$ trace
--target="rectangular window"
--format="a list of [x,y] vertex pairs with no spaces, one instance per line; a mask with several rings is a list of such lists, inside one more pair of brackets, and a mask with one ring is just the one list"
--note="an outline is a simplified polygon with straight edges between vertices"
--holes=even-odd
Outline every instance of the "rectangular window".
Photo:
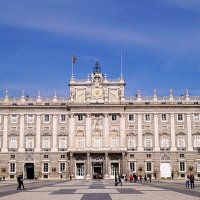
[[146,154],[147,159],[148,158],[151,158],[151,154]]
[[15,159],[15,155],[11,155],[10,157],[11,159]]
[[179,170],[180,168],[180,172],[185,172],[185,162],[180,162],[179,165],[180,163],[179,168],[180,166]]
[[146,165],[147,172],[151,172],[152,170],[152,163],[151,162],[147,162]]
[[11,123],[17,123],[17,115],[11,115]]
[[145,120],[146,122],[150,122],[151,120],[150,114],[145,114]]
[[65,159],[65,155],[61,155],[60,158]]
[[199,114],[193,114],[193,121],[198,122],[199,122]]
[[49,172],[49,163],[43,163],[43,172]]
[[44,115],[44,122],[47,123],[50,121],[50,116],[48,115]]
[[48,155],[45,154],[44,157],[46,159],[48,159]]
[[135,168],[135,162],[130,162],[130,170],[134,172],[136,171]]
[[16,171],[16,164],[14,163],[10,163],[10,171],[11,173],[15,173]]
[[83,121],[83,115],[78,115],[78,121]]
[[161,121],[167,121],[167,115],[165,114],[161,114]]
[[183,121],[183,114],[178,114],[177,117],[177,121]]
[[61,115],[60,117],[60,121],[63,122],[67,121],[66,120],[66,116],[65,115]]
[[116,121],[117,120],[117,116],[116,115],[112,115],[111,117],[112,121]]
[[200,172],[200,162],[197,162],[197,172]]
[[134,158],[134,154],[130,154],[130,158]]
[[134,122],[134,114],[129,114],[128,116],[128,120],[132,122],[133,120]]
[[180,158],[184,158],[184,154],[180,154]]
[[34,116],[32,115],[27,115],[27,123],[33,123],[34,121]]
[[60,172],[61,172],[65,171],[65,163],[60,163]]

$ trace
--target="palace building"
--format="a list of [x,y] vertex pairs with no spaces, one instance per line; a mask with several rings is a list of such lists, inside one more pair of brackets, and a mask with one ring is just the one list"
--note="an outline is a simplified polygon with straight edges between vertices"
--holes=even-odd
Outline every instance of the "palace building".
[[116,175],[120,174],[128,176],[135,173],[144,176],[145,174],[150,175],[154,178],[183,178],[188,174],[194,174],[196,178],[200,178],[200,97],[189,96],[187,89],[185,95],[179,96],[174,96],[171,89],[169,96],[159,97],[154,89],[153,96],[147,97],[142,97],[139,90],[135,96],[127,97],[124,94],[125,84],[122,74],[118,80],[110,80],[101,71],[98,60],[93,68],[93,73],[85,80],[77,80],[72,76],[69,83],[70,91],[70,97],[58,97],[55,92],[54,97],[50,98],[41,97],[40,92],[36,98],[25,97],[23,90],[20,98],[13,98],[9,97],[8,92],[0,100],[0,177],[4,177],[7,179],[14,179],[19,173],[23,173],[24,177],[28,179],[39,178],[44,179],[63,178],[84,179],[113,179]]

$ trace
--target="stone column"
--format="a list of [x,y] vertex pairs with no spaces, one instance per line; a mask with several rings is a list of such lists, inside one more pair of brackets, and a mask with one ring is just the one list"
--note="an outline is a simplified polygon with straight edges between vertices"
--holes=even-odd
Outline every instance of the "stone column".
[[86,121],[86,146],[87,148],[91,147],[91,118],[90,114],[87,114]]
[[8,137],[7,139],[8,133],[8,115],[4,115],[4,120],[3,135],[3,142],[1,152],[7,152],[8,150]]
[[58,124],[57,119],[58,121],[57,117],[58,119],[57,115],[53,115],[53,140],[52,147],[51,151],[53,152],[57,152],[58,151],[57,142],[57,122]]
[[122,170],[121,171],[124,176],[125,174],[125,152],[122,152]]
[[176,151],[177,150],[175,142],[176,138],[175,140],[175,120],[174,122],[175,118],[174,120],[174,114],[171,114],[171,151]]
[[193,150],[192,143],[192,138],[191,123],[191,114],[187,114],[187,130],[188,134],[187,132],[188,140],[188,151],[192,151]]
[[104,121],[104,139],[103,137],[104,142],[104,146],[107,148],[109,148],[110,135],[109,134],[109,121],[108,114],[103,115],[105,116]]
[[41,115],[37,115],[36,118],[36,141],[35,152],[40,152],[41,150]]
[[105,153],[105,173],[104,177],[105,179],[109,179],[108,170],[108,162],[109,156],[108,158],[108,153]]
[[159,141],[158,128],[158,115],[156,114],[154,114],[154,122],[155,136],[155,142],[154,151],[160,151],[159,145]]
[[121,114],[120,121],[120,147],[125,147],[125,115],[123,114]]
[[138,114],[138,151],[143,151],[144,149],[142,143],[143,139],[142,134],[142,118],[141,114]]
[[75,134],[75,119],[73,114],[69,115],[69,147],[70,149],[74,148]]
[[87,165],[86,169],[87,169],[86,179],[91,179],[90,168],[91,164],[90,166],[90,153],[87,153]]
[[25,122],[24,118],[25,116],[24,115],[20,115],[20,128],[19,143],[19,147],[18,151],[21,152],[25,152],[24,143],[24,122]]
[[69,174],[73,179],[73,153],[71,151],[70,156],[70,170]]

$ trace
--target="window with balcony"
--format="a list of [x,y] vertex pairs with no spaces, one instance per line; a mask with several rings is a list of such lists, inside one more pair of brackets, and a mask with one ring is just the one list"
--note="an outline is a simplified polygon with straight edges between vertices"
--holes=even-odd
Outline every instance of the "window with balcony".
[[145,136],[144,141],[144,150],[153,150],[152,141],[152,137],[150,136]]
[[118,147],[118,136],[112,136],[111,139],[111,147]]
[[128,136],[128,150],[136,150],[136,140],[135,136]]
[[164,136],[161,136],[160,146],[161,150],[169,150],[169,145],[170,147],[169,142],[169,137],[166,135],[162,135]]
[[93,136],[93,147],[98,148],[100,148],[102,145],[102,141],[101,143],[102,139],[101,141],[101,136]]
[[183,136],[177,136],[177,149],[180,150],[186,150],[185,139],[185,137]]
[[51,147],[50,141],[50,137],[43,137],[42,142],[42,147],[44,151],[49,151]]
[[34,147],[34,139],[31,137],[27,137],[26,140],[26,144],[25,145],[26,151],[33,151]]
[[65,137],[59,137],[59,150],[64,151],[67,149],[67,138]]
[[199,147],[200,149],[200,135],[198,134],[199,135],[194,135],[194,148],[196,151]]
[[10,137],[9,142],[9,149],[12,150],[16,150],[17,148],[17,138],[15,137]]
[[85,146],[84,137],[85,136],[78,136],[77,139],[76,147],[79,148],[83,148]]

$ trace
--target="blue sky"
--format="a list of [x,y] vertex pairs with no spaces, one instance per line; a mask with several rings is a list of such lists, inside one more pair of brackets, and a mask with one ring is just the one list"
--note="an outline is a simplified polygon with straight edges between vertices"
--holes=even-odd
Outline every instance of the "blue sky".
[[152,95],[155,87],[159,96],[168,96],[170,87],[175,95],[181,95],[189,88],[189,95],[200,95],[200,0],[16,0],[0,0],[0,97],[4,96],[5,90],[8,89],[10,96],[20,96],[22,88],[30,96],[36,96],[39,89],[43,96],[53,96],[56,89],[58,96],[69,96],[68,84],[71,74],[71,58],[73,50],[77,58],[74,68],[75,79],[86,79],[88,74],[92,72],[92,69],[95,63],[95,57],[98,57],[103,73],[106,73],[109,79],[118,79],[120,75],[120,52],[123,51],[123,75],[126,83],[125,92],[126,96],[133,96],[139,88],[142,95],[147,96]]

